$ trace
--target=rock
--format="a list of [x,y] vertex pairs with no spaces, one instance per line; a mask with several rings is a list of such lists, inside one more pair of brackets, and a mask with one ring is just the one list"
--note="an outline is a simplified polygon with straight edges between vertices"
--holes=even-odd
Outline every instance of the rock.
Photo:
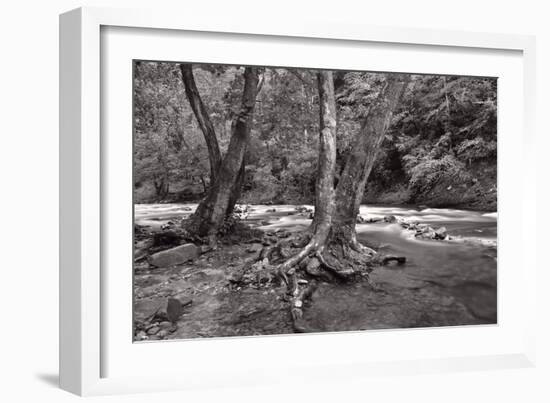
[[298,284],[303,285],[307,285],[308,283],[308,281],[304,279],[299,279],[297,282]]
[[385,216],[383,220],[388,223],[393,223],[397,222],[397,218],[393,215],[388,215],[390,216]]
[[167,304],[167,315],[169,320],[173,323],[177,322],[177,321],[181,315],[183,310],[181,303],[178,299],[170,298],[169,297]]
[[294,303],[294,307],[299,308],[301,308],[303,304],[304,303],[300,300],[296,300]]
[[167,329],[171,328],[172,324],[172,323],[168,321],[164,321],[160,323],[159,326],[162,329]]
[[177,322],[183,312],[183,308],[187,305],[191,304],[193,300],[189,299],[182,301],[175,298],[168,298],[166,311],[167,315],[169,321],[173,323]]
[[395,261],[399,264],[404,264],[406,261],[406,257],[389,255],[387,256],[385,256],[382,260],[382,264],[385,265],[393,261]]
[[291,236],[291,233],[288,231],[281,229],[280,229],[276,232],[276,236],[280,238],[287,238]]
[[263,226],[271,224],[270,223],[270,222],[266,220],[262,220],[261,222],[260,220],[260,224]]
[[161,330],[157,333],[158,338],[159,337],[162,338],[166,337],[169,333],[169,331],[165,329]]
[[309,219],[313,219],[314,217],[314,213],[312,212],[310,212],[308,216]]
[[278,211],[274,208],[270,209],[267,209],[266,212],[269,213],[274,213]]
[[294,211],[300,213],[308,213],[313,212],[313,210],[304,206],[299,206],[295,207]]
[[174,248],[159,252],[152,255],[148,258],[149,263],[154,266],[159,267],[168,267],[183,263],[187,261],[195,259],[199,256],[200,248],[193,244],[189,243],[187,244],[181,245]]
[[321,271],[320,266],[321,266],[320,262],[317,258],[313,257],[307,262],[306,271],[309,274],[313,276],[317,276],[319,275]]
[[356,218],[356,223],[364,223],[365,221],[365,219],[360,215],[359,214]]
[[147,336],[145,332],[143,331],[141,331],[137,333],[136,338],[139,340],[143,340],[147,339]]
[[250,253],[255,253],[259,252],[263,249],[263,245],[259,243],[253,243],[248,249],[247,247],[247,252]]
[[156,326],[154,326],[147,330],[147,334],[150,335],[155,335],[159,332],[160,328]]
[[447,232],[445,227],[440,227],[440,228],[434,231],[435,237],[434,237],[435,239],[444,240],[447,236]]

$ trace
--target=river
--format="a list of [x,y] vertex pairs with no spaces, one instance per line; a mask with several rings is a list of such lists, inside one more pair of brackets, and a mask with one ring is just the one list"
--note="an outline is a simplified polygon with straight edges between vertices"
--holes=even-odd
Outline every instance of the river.
[[[367,219],[392,215],[405,221],[424,223],[436,228],[444,226],[452,239],[448,241],[423,240],[415,238],[412,232],[402,228],[398,223],[373,223],[357,225],[358,240],[386,254],[406,256],[406,264],[376,268],[371,274],[372,281],[379,286],[379,290],[374,293],[368,284],[340,285],[322,284],[314,294],[310,306],[305,312],[305,319],[313,330],[324,331],[482,324],[492,324],[497,322],[497,213],[491,213],[452,209],[420,208],[408,206],[361,206],[360,215]],[[253,205],[245,219],[252,225],[266,230],[283,228],[290,231],[298,231],[308,226],[311,220],[304,214],[295,213],[295,205]],[[187,216],[195,210],[197,204],[165,204],[145,205],[135,205],[135,223],[157,228],[170,220]]]

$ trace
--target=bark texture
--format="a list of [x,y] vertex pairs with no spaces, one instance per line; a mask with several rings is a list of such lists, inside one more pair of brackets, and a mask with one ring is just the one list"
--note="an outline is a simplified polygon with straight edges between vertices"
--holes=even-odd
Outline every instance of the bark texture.
[[393,113],[410,81],[410,75],[393,74],[388,76],[385,85],[371,106],[354,140],[336,189],[335,212],[333,219],[333,231],[356,246],[358,246],[355,237],[355,224],[364,192],[366,183],[376,159],[376,157],[392,118]]
[[192,65],[181,63],[180,68],[182,76],[182,80],[184,84],[186,96],[205,139],[208,151],[210,170],[210,182],[214,183],[216,179],[218,170],[222,160],[214,127],[210,119],[208,111],[201,98],[194,78]]
[[318,170],[316,188],[315,215],[312,224],[312,236],[309,242],[300,252],[284,262],[279,268],[279,272],[284,274],[293,268],[312,253],[321,253],[325,246],[330,233],[332,217],[334,210],[334,177],[336,162],[336,110],[334,93],[333,76],[331,71],[320,71],[317,75],[320,106],[320,129]]
[[212,183],[208,192],[187,224],[187,229],[190,233],[209,238],[210,242],[214,243],[226,216],[231,213],[237,200],[244,171],[244,158],[250,135],[259,79],[258,68],[246,67],[244,73],[244,86],[240,110],[232,124],[232,133],[227,152],[221,162],[216,176],[216,180]]

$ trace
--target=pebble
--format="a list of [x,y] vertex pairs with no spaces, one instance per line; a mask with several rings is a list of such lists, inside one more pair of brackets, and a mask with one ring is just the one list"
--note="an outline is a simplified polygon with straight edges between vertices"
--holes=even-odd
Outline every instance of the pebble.
[[156,326],[151,328],[147,331],[148,336],[149,335],[155,335],[159,332],[160,328]]
[[162,330],[160,330],[157,334],[157,336],[161,338],[165,337],[169,334],[168,330],[164,329]]
[[172,323],[168,321],[165,321],[161,322],[159,326],[160,326],[161,329],[167,329],[171,327],[172,325]]

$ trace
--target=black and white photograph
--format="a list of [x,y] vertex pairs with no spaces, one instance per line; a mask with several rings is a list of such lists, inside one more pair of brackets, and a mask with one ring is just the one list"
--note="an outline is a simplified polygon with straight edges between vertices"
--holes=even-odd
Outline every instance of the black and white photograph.
[[430,75],[408,72],[347,71],[273,66],[247,66],[165,61],[133,60],[133,72],[133,338],[134,342],[182,339],[485,325],[497,325],[497,77]]

